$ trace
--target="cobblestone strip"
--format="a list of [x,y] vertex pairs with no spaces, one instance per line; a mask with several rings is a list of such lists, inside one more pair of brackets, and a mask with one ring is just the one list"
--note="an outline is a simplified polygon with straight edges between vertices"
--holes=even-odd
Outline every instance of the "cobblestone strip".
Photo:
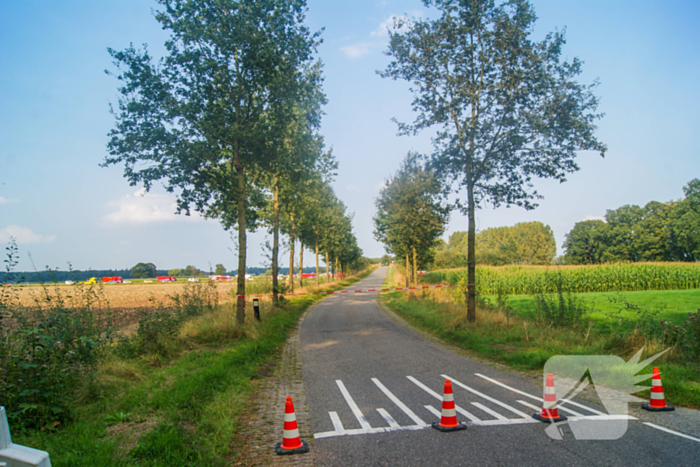
[[[253,403],[253,413],[244,429],[248,442],[242,465],[251,466],[314,466],[314,454],[312,433],[310,425],[308,408],[302,380],[300,347],[299,346],[299,329],[309,309],[304,315],[287,341],[279,362],[272,371],[260,376],[268,376],[260,379]],[[286,397],[292,397],[301,439],[307,442],[311,448],[309,453],[292,455],[276,455],[274,445],[282,441],[283,423]]]

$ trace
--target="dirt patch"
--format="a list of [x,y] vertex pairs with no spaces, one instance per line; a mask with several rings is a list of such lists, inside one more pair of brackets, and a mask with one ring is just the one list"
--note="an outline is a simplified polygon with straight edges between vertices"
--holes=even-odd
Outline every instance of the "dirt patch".
[[124,422],[106,427],[107,436],[116,438],[120,440],[119,447],[122,452],[126,455],[138,444],[140,437],[153,431],[160,421],[157,417],[150,417],[146,419],[133,422]]

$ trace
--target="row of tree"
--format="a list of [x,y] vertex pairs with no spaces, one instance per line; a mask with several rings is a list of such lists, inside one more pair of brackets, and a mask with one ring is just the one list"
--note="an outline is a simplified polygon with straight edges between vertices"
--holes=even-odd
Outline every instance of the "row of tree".
[[[556,253],[556,243],[554,235],[550,227],[540,222],[526,222],[510,226],[491,228],[476,233],[476,260],[478,264],[495,265],[516,264],[549,265],[554,260]],[[450,235],[448,242],[441,241],[436,251],[433,266],[437,268],[455,268],[467,266],[468,238],[468,232],[457,231]]]
[[641,207],[634,205],[626,205],[616,209],[607,211],[604,220],[588,220],[577,223],[567,235],[563,246],[565,250],[565,260],[567,264],[592,264],[606,262],[629,261],[700,261],[700,179],[693,179],[683,189],[685,197],[681,200],[665,202],[652,201]]
[[[325,96],[322,90],[321,64],[314,58],[321,37],[304,26],[306,7],[304,0],[158,0],[162,7],[155,17],[170,34],[165,56],[156,62],[146,49],[109,50],[119,71],[118,78],[122,83],[115,128],[110,132],[109,155],[102,165],[125,164],[124,176],[133,184],[142,184],[148,191],[156,181],[162,181],[167,191],[176,193],[178,212],[188,214],[192,208],[207,218],[218,219],[226,230],[237,230],[238,272],[246,270],[247,232],[264,225],[272,232],[271,256],[274,294],[280,292],[277,281],[280,231],[289,235],[292,259],[296,241],[325,255],[327,265],[339,270],[350,266],[361,256],[345,206],[338,200],[329,185],[337,165],[318,132]],[[244,298],[237,299],[236,318],[240,325],[245,320]],[[238,273],[237,295],[245,295],[245,275]]]

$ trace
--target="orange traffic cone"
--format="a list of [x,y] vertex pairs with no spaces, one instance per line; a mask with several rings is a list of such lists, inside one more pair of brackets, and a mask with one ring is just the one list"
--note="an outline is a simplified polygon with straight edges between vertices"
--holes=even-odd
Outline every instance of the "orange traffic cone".
[[456,415],[454,399],[451,382],[450,380],[445,380],[441,419],[439,423],[437,422],[432,423],[432,427],[443,432],[447,432],[464,430],[468,427],[463,423],[458,423]]
[[642,405],[641,408],[650,411],[672,411],[676,409],[674,407],[666,404],[661,381],[659,368],[654,366],[653,371],[650,404]]
[[275,445],[276,451],[279,455],[290,454],[305,453],[309,451],[309,448],[306,442],[300,439],[293,403],[291,397],[287,397],[285,407],[283,442]]
[[565,416],[558,414],[557,402],[555,392],[553,377],[552,373],[548,373],[544,390],[543,408],[541,414],[533,414],[532,417],[537,420],[547,423],[553,423],[568,420]]

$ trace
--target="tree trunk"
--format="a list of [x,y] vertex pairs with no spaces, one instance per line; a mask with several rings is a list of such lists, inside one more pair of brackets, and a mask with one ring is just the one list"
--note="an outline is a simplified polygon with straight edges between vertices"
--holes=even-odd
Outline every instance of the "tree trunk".
[[319,285],[319,255],[318,242],[316,242],[316,249],[315,253],[316,265],[316,287],[320,286]]
[[239,326],[244,325],[245,315],[245,283],[246,261],[246,179],[242,164],[240,160],[240,156],[236,154],[234,163],[237,174],[238,190],[238,238],[239,246],[238,257],[237,298],[236,321]]
[[328,252],[326,249],[325,254],[326,272],[327,285],[330,282],[329,271],[330,266],[328,256]]
[[273,191],[273,238],[272,261],[272,283],[273,303],[275,306],[279,305],[279,296],[278,298],[279,290],[278,280],[279,268],[279,181],[275,176]]
[[468,279],[467,310],[467,322],[476,322],[476,302],[475,271],[476,262],[475,253],[475,207],[473,185],[468,183],[468,271]]
[[405,277],[406,287],[410,287],[410,283],[409,281],[411,268],[409,258],[409,253],[407,248],[406,255],[406,270]]
[[418,287],[417,280],[417,254],[415,246],[413,246],[413,271],[414,287]]
[[292,233],[290,236],[290,243],[291,247],[290,251],[289,272],[289,277],[290,293],[294,293],[294,254],[295,252],[294,225],[292,227]]
[[304,246],[302,242],[300,240],[300,261],[299,265],[300,283],[300,288],[304,287],[303,286],[303,256]]

